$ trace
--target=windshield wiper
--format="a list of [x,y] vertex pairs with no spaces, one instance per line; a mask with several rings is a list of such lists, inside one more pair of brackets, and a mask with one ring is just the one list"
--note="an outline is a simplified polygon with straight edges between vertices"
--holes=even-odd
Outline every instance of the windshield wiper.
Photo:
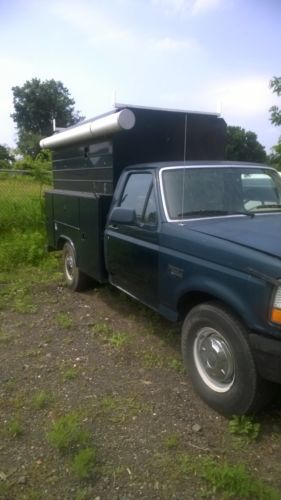
[[228,211],[228,215],[245,215],[253,218],[255,215],[255,213],[251,211],[245,210],[243,211]]
[[265,210],[273,208],[281,209],[281,204],[268,204],[266,205],[259,205],[255,207],[253,207],[253,210],[259,209],[263,209]]
[[211,216],[215,216],[236,215],[245,215],[250,217],[254,217],[255,216],[254,212],[246,211],[236,211],[216,210],[200,210],[196,211],[192,211],[180,213],[179,212],[178,217],[182,217],[191,216],[191,217],[196,216],[202,216],[206,217]]

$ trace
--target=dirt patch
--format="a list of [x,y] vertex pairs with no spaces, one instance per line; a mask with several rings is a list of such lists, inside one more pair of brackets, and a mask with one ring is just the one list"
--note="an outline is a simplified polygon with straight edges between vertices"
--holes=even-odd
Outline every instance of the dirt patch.
[[[281,407],[280,400],[256,420],[262,427],[256,440],[251,439],[250,433],[241,438],[229,432],[229,422],[205,406],[194,394],[183,370],[180,355],[180,327],[172,325],[147,309],[109,287],[100,287],[82,294],[72,294],[57,280],[49,284],[41,280],[26,293],[16,290],[15,296],[21,297],[21,301],[3,300],[0,312],[0,410],[1,424],[0,463],[0,497],[4,499],[153,499],[160,499],[222,498],[232,495],[236,498],[281,498],[280,454],[281,450]],[[87,432],[87,443],[75,443],[64,451],[57,449],[49,438],[56,422],[65,415],[74,415],[83,431]],[[95,450],[95,462],[84,479],[73,468],[74,456],[85,446]],[[227,485],[231,474],[240,480],[244,490]]]

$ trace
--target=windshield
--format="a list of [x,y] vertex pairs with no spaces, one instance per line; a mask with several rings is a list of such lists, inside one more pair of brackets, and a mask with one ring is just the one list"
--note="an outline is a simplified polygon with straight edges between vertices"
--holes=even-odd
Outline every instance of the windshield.
[[218,216],[236,214],[243,214],[252,216],[256,213],[281,212],[281,179],[276,171],[270,168],[241,166],[225,167],[217,166],[201,167],[168,167],[163,169],[161,173],[164,202],[167,217],[172,220],[178,220],[199,217]]

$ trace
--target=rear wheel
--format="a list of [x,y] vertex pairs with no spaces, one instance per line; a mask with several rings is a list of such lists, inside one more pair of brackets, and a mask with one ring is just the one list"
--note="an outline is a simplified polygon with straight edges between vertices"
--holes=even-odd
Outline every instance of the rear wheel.
[[247,332],[244,327],[236,317],[220,304],[216,303],[207,303],[194,307],[184,321],[182,332],[182,353],[185,365],[195,390],[206,403],[220,413],[226,415],[252,413],[261,409],[270,398],[270,383],[262,380],[257,372],[254,359],[247,338]]
[[63,247],[63,267],[65,279],[68,287],[74,291],[81,291],[85,289],[89,284],[89,279],[77,266],[75,248],[70,242],[66,242]]

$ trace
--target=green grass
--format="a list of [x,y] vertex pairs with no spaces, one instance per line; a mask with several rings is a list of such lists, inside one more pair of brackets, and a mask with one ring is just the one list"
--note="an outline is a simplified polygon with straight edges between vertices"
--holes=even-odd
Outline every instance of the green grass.
[[[56,254],[50,254],[47,258],[40,262],[39,266],[26,265],[26,264],[17,268],[15,273],[4,271],[0,268],[0,311],[6,309],[22,313],[31,313],[36,311],[37,307],[34,301],[34,285],[38,285],[42,283],[47,284],[55,281],[58,282],[61,278],[61,274],[58,270],[58,260]],[[0,240],[0,250],[1,248],[1,238]]]
[[93,326],[92,331],[93,334],[101,335],[101,336],[106,338],[108,336],[112,335],[113,331],[113,329],[106,323],[97,323],[97,324]]
[[169,359],[168,362],[167,366],[172,369],[180,373],[184,373],[184,369],[182,361],[180,359],[172,358],[173,359]]
[[0,247],[0,267],[1,271],[12,271],[17,267],[27,264],[38,265],[47,255],[45,247],[45,225],[44,204],[42,194],[42,186],[37,182],[32,179],[17,176],[6,179],[0,176],[0,232],[1,236]]
[[164,440],[164,444],[165,448],[170,449],[176,449],[179,445],[181,440],[181,436],[178,434],[174,433],[166,436]]
[[145,368],[160,368],[164,366],[164,362],[163,357],[158,353],[156,353],[152,351],[144,351],[139,355],[142,360],[143,364]]
[[81,450],[75,455],[72,464],[72,469],[77,476],[82,479],[87,479],[93,475],[96,464],[96,449],[92,447],[88,447]]
[[[180,452],[175,452],[173,445],[170,450],[166,443],[166,452],[155,454],[151,464],[151,468],[159,473],[165,474],[166,480],[175,482],[190,478],[196,478],[198,482],[198,490],[201,492],[199,497],[242,500],[246,499],[253,500],[280,500],[280,493],[269,485],[259,479],[254,478],[243,463],[233,464],[229,463],[223,460],[218,460],[210,456],[195,456],[191,454]],[[174,445],[174,438],[170,441]]]
[[73,321],[69,314],[70,313],[59,313],[56,319],[59,326],[64,329],[70,329],[73,325]]
[[111,326],[106,323],[98,323],[92,327],[92,333],[101,336],[102,340],[106,343],[118,349],[129,343],[130,339],[129,335],[127,333],[123,332],[115,331]]
[[21,437],[24,431],[21,421],[17,418],[15,418],[9,421],[7,427],[8,434],[13,438],[16,438]]
[[34,396],[32,400],[33,406],[36,409],[43,409],[47,408],[50,404],[52,400],[52,398],[49,393],[48,393],[44,391],[41,391],[34,395]]
[[75,495],[74,500],[92,500],[92,496],[89,492],[88,488],[80,488],[76,491]]
[[71,451],[75,447],[83,446],[87,444],[90,439],[90,434],[83,429],[81,424],[79,415],[75,413],[70,413],[58,419],[53,425],[51,430],[47,436],[49,441],[51,445],[61,451]]
[[47,252],[45,247],[46,241],[45,232],[43,228],[40,230],[26,230],[25,232],[13,229],[10,233],[5,234],[1,237],[0,252],[0,267],[2,271],[12,271],[16,267],[26,264],[38,265],[43,259],[47,257]]
[[147,405],[135,397],[123,397],[116,395],[109,395],[104,397],[100,400],[98,404],[98,408],[100,415],[107,418],[111,421],[117,423],[123,423],[128,419],[137,417],[138,415],[147,410]]
[[76,368],[70,368],[66,370],[63,375],[64,380],[73,380],[77,378],[78,374],[78,372]]
[[11,232],[11,221],[13,221],[13,228],[20,231],[32,228],[42,227],[44,223],[44,219],[42,207],[43,203],[42,190],[42,185],[30,178],[18,175],[7,179],[0,178],[0,232],[3,234]]
[[247,499],[266,500],[280,500],[280,494],[274,489],[259,480],[255,479],[248,473],[244,464],[231,465],[225,462],[221,463],[217,463],[212,459],[204,459],[201,464],[201,477],[207,481],[212,493],[223,493],[225,498]]
[[254,421],[253,417],[242,415],[244,416],[234,416],[230,419],[229,424],[229,432],[237,437],[245,439],[247,441],[253,441],[257,439],[261,430],[261,424]]
[[114,347],[119,348],[120,348],[129,342],[129,337],[126,333],[120,332],[115,332],[117,333],[113,333],[108,339],[108,343]]
[[176,358],[171,357],[157,352],[149,351],[143,351],[139,353],[138,352],[138,356],[141,360],[145,368],[169,368],[176,371],[180,373],[184,373],[184,368],[181,360]]

